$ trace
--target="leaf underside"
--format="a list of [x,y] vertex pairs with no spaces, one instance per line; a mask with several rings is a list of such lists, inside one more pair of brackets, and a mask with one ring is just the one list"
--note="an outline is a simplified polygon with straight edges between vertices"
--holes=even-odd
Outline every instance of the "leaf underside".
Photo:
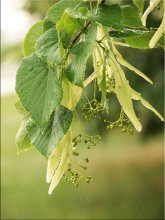
[[33,120],[29,119],[29,120],[26,127],[31,140],[31,142],[41,153],[42,154],[47,157],[51,154],[53,150],[63,137],[65,135],[71,124],[73,115],[72,111],[63,106],[60,106],[56,108],[56,109],[52,114],[48,124],[45,130],[46,131],[41,131],[41,129],[39,127]]
[[23,121],[17,133],[16,138],[17,152],[20,153],[31,148],[32,148],[31,140],[30,139],[27,132],[26,127],[26,120],[23,120]]

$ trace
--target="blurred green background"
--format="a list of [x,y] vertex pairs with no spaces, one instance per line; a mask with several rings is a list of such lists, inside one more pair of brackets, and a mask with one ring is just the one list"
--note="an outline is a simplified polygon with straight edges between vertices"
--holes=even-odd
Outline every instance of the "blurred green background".
[[[78,188],[74,187],[72,184],[62,180],[51,196],[47,195],[48,187],[45,180],[46,168],[46,160],[34,149],[16,156],[15,136],[21,121],[21,117],[17,112],[14,106],[17,97],[15,93],[11,91],[7,93],[2,91],[1,102],[1,209],[1,219],[133,219],[163,219],[164,199],[164,170],[163,145],[163,125],[155,115],[142,107],[139,102],[136,108],[143,125],[143,130],[140,134],[135,132],[132,136],[128,134],[122,133],[117,129],[116,130],[106,131],[105,126],[102,121],[85,124],[86,129],[92,133],[101,134],[102,138],[95,147],[89,151],[89,161],[88,172],[93,178],[92,182],[88,184],[82,182]],[[164,80],[163,75],[163,51],[157,49],[145,51],[127,49],[122,51],[124,57],[131,63],[146,73],[154,82],[154,86],[150,86],[138,77],[131,73],[126,73],[132,85],[139,91],[143,93],[145,98],[149,100],[163,115],[163,84]],[[20,40],[12,43],[4,43],[1,50],[2,58],[2,78],[7,79],[9,67],[11,77],[15,77],[15,66],[18,66],[22,56]],[[43,1],[29,0],[24,0],[18,8],[13,7],[12,10],[23,10],[26,14],[32,18],[32,24],[36,20],[44,16],[46,10],[56,1],[48,0]],[[160,23],[158,13],[150,17],[150,23],[155,22]],[[8,0],[9,3],[13,2],[17,4],[18,0]],[[3,67],[7,65],[7,70]]]

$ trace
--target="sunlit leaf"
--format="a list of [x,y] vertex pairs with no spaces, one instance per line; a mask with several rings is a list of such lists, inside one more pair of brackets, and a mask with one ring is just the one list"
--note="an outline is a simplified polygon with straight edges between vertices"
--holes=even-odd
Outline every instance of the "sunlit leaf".
[[44,126],[46,122],[48,122],[49,118],[53,111],[60,103],[62,99],[62,92],[61,85],[58,79],[58,72],[56,68],[48,68],[47,64],[34,54],[29,57],[23,59],[19,68],[17,72],[16,81],[16,91],[24,108],[28,111],[30,116],[40,127]]
[[22,122],[20,127],[16,135],[16,139],[17,151],[18,154],[31,148],[32,148],[32,146],[31,141],[29,137],[26,129],[26,125],[27,121],[26,120],[22,120],[24,121]]
[[36,42],[43,33],[43,22],[42,20],[38,22],[32,26],[26,35],[24,39],[24,41],[22,47],[23,52],[24,56],[28,56],[35,52],[35,46]]
[[62,15],[67,8],[74,8],[82,1],[80,0],[61,0],[58,2],[49,9],[47,13],[47,18],[51,20],[56,23],[58,21],[59,21]]

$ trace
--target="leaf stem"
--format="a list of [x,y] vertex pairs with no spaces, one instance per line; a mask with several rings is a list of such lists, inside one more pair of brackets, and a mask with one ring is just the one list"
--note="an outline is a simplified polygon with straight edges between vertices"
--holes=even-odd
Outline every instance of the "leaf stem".
[[71,43],[70,49],[71,49],[80,37],[89,26],[90,26],[91,22],[89,21],[86,25],[76,36]]
[[[89,21],[86,25],[75,37],[71,43],[70,48],[68,48],[71,49],[80,37],[89,26],[90,26],[91,22]],[[69,49],[68,51],[66,55],[65,60],[67,60],[68,56],[69,56]]]

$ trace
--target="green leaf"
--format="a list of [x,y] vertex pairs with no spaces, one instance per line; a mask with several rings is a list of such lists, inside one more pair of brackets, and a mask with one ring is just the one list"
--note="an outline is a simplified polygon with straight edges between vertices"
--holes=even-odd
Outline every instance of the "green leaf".
[[144,1],[146,0],[133,0],[134,5],[138,8],[138,9],[142,14],[144,7]]
[[61,55],[58,40],[58,36],[57,32],[55,28],[53,28],[47,31],[40,37],[36,43],[36,54],[42,59],[52,65],[53,64],[60,64],[61,62]]
[[65,11],[62,16],[60,20],[57,24],[57,29],[60,33],[62,30],[66,30],[65,31],[69,37],[70,36],[75,32],[78,30],[76,30],[77,28],[77,20],[69,15],[67,11]]
[[[136,37],[128,38],[125,39],[125,42],[130,45],[130,46],[134,48],[145,49],[150,49],[149,44],[149,43],[155,32],[156,31],[150,31]],[[161,38],[158,42],[156,46],[157,47],[163,47],[163,43],[162,39],[164,38]]]
[[72,17],[77,19],[81,19],[85,20],[89,18],[87,17],[88,11],[88,9],[84,7],[81,7],[77,9],[67,9],[66,12]]
[[24,119],[16,135],[16,139],[17,151],[18,154],[29,149],[33,147],[30,141],[30,139],[27,132],[26,127],[26,125],[27,121],[25,120]]
[[80,2],[81,4],[81,0],[61,0],[50,8],[47,13],[47,18],[50,20],[54,21],[56,24],[60,19],[61,17],[65,10],[65,9],[70,8],[75,8]]
[[45,32],[52,28],[55,28],[55,23],[51,21],[47,18],[46,17],[43,21],[43,32]]
[[28,56],[35,52],[35,46],[36,42],[43,33],[43,22],[42,20],[38,22],[32,26],[26,35],[22,46],[23,54],[24,56]]
[[89,19],[94,22],[100,23],[104,26],[108,27],[112,27],[116,29],[121,29],[123,28],[122,21],[122,13],[121,8],[117,4],[109,6],[107,5],[102,4],[100,5],[99,5],[97,13],[96,14],[94,9],[94,11],[89,11],[89,13],[87,15],[88,19]]
[[41,131],[40,129],[34,121],[30,119],[28,122],[26,127],[30,137],[31,141],[31,142],[44,156],[49,157],[51,154],[53,150],[56,146],[62,139],[66,133],[70,126],[72,121],[73,114],[70,110],[63,106],[60,106],[56,108],[56,109],[53,113],[49,121],[49,123],[47,127],[44,131]]
[[15,106],[19,113],[23,115],[23,120],[19,129],[16,135],[16,139],[17,151],[18,154],[24,151],[31,149],[33,147],[32,145],[26,129],[26,125],[28,117],[28,113],[27,112],[23,107],[20,101],[18,100],[15,104]]
[[137,11],[135,7],[128,5],[129,6],[124,6],[122,7],[123,19],[123,25],[128,27],[137,28],[143,27],[142,22],[140,18],[139,12]]
[[22,114],[24,118],[28,118],[28,113],[27,112],[22,105],[19,99],[17,102],[16,100],[15,106],[19,114],[20,112],[21,116]]
[[146,30],[129,29],[128,29],[126,29],[122,31],[110,31],[109,34],[111,37],[122,39],[127,38],[138,37],[142,35],[150,33],[150,31]]
[[39,58],[36,54],[35,54],[23,59],[19,68],[17,72],[16,81],[16,91],[25,110],[29,112],[31,118],[42,128],[48,120],[49,120],[50,116],[55,108],[60,105],[62,98],[62,93],[61,84],[58,79],[58,73],[57,68],[48,68],[46,63]]
[[58,21],[56,28],[57,26],[57,30],[59,33],[60,39],[64,48],[68,48],[70,44],[71,39],[73,35],[82,29],[84,22],[85,21],[81,22],[80,21],[80,20],[73,17],[67,12],[69,11],[65,11],[62,16],[59,22]]
[[84,41],[82,41],[72,48],[71,53],[76,55],[73,61],[74,62],[71,62],[65,71],[65,73],[67,77],[72,83],[81,87],[83,87],[84,75],[85,75],[86,65],[87,61],[93,50],[94,44],[95,44],[96,34],[96,26],[94,25],[92,25],[87,33]]

